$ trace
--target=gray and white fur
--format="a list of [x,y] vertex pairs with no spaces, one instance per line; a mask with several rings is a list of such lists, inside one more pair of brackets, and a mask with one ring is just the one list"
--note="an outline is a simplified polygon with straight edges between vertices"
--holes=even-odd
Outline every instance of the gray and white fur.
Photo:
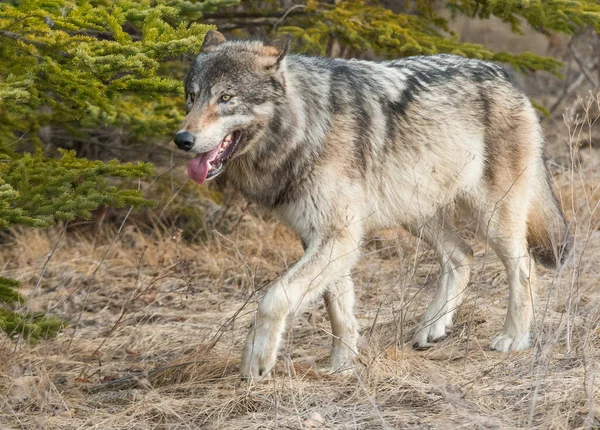
[[348,368],[357,352],[358,325],[353,313],[355,298],[351,270],[359,258],[362,239],[372,230],[402,226],[434,248],[441,267],[440,284],[414,335],[413,342],[421,348],[446,335],[469,281],[472,249],[453,228],[451,221],[456,209],[468,214],[506,268],[509,290],[508,311],[502,332],[492,341],[491,348],[506,352],[529,348],[535,289],[535,272],[529,256],[550,267],[561,263],[568,253],[570,242],[565,220],[550,185],[544,155],[542,130],[533,106],[501,67],[492,63],[448,55],[424,56],[379,62],[288,55],[289,38],[267,43],[255,41],[228,41],[218,32],[210,31],[186,81],[188,114],[175,142],[201,158],[221,144],[225,153],[207,164],[209,178],[226,170],[230,180],[249,200],[268,208],[299,235],[306,254],[268,290],[260,303],[243,352],[241,371],[246,377],[264,377],[273,369],[287,316],[323,295],[325,300],[333,332],[332,371]]

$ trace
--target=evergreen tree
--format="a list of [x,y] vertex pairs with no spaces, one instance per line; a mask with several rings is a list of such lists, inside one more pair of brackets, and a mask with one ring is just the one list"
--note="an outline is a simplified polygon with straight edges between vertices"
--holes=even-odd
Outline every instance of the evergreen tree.
[[372,53],[384,58],[397,58],[414,55],[426,55],[447,53],[510,64],[516,71],[525,73],[540,70],[558,74],[562,63],[555,59],[530,53],[514,54],[492,51],[479,44],[464,43],[450,30],[448,19],[440,15],[441,10],[448,9],[455,18],[458,14],[485,19],[496,16],[509,25],[514,33],[521,33],[522,25],[527,25],[544,34],[558,33],[571,34],[589,25],[600,32],[600,2],[596,0],[447,0],[442,2],[433,0],[370,1],[366,0],[331,1],[308,0],[294,5],[286,9],[281,7],[284,2],[247,1],[236,11],[228,11],[206,16],[206,21],[231,30],[247,27],[273,29],[278,33],[293,34],[301,50],[314,54],[326,55],[331,53],[332,42],[340,44],[346,56],[357,57],[364,53]]
[[[5,228],[14,225],[45,227],[61,221],[90,217],[92,211],[101,205],[113,207],[148,205],[148,201],[136,190],[116,188],[110,178],[139,178],[151,173],[151,166],[143,161],[136,164],[95,161],[77,157],[73,151],[58,151],[59,157],[50,157],[55,151],[43,151],[42,131],[47,127],[59,128],[74,135],[101,127],[126,126],[131,133],[146,137],[170,133],[181,121],[182,80],[167,76],[163,69],[173,57],[197,52],[210,26],[182,21],[200,17],[203,12],[236,0],[182,1],[119,0],[111,1],[24,0],[0,4],[0,158],[0,227]],[[32,340],[39,339],[42,333],[53,334],[59,328],[56,320],[46,319],[40,314],[20,315],[10,309],[11,305],[22,302],[22,298],[15,290],[17,282],[1,278],[0,283],[0,328],[10,334],[26,335]]]

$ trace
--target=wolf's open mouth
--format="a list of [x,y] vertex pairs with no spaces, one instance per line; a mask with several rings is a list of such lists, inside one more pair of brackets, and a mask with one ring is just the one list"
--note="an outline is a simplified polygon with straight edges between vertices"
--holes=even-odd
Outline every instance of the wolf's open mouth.
[[207,152],[199,154],[188,163],[188,174],[191,179],[200,184],[204,183],[206,179],[209,179],[218,175],[222,170],[224,166],[234,153],[240,141],[241,136],[241,132],[235,131],[224,138],[219,145]]

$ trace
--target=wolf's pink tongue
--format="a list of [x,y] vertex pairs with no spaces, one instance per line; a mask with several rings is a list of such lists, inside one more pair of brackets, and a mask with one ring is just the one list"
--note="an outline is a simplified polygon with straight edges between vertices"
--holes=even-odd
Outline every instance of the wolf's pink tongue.
[[211,166],[210,167],[210,162],[214,160],[218,153],[219,145],[210,151],[205,153],[199,154],[196,157],[189,161],[188,168],[188,176],[193,180],[199,184],[203,184],[205,181]]

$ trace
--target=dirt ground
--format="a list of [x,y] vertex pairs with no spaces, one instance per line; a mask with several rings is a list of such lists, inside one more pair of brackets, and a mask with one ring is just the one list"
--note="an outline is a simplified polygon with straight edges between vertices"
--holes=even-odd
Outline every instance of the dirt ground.
[[477,251],[467,298],[459,310],[452,334],[429,350],[417,351],[410,346],[412,332],[434,290],[440,271],[424,243],[402,231],[383,232],[367,241],[354,275],[358,299],[356,312],[361,326],[360,358],[349,376],[325,373],[331,339],[323,302],[316,303],[295,316],[289,327],[281,357],[270,381],[253,385],[241,381],[238,370],[240,352],[247,328],[265,287],[301,256],[301,247],[292,233],[268,216],[235,205],[227,216],[237,220],[227,234],[213,231],[206,242],[194,245],[182,239],[182,231],[157,228],[153,234],[144,233],[134,216],[112,226],[93,234],[87,229],[57,227],[51,231],[23,230],[6,239],[0,254],[0,275],[20,279],[32,310],[45,310],[69,321],[69,326],[55,339],[32,346],[0,339],[0,429],[79,429],[398,428],[600,428],[598,357],[600,353],[600,237],[599,224],[600,152],[589,132],[589,122],[572,120],[548,144],[555,184],[576,235],[574,256],[560,272],[538,268],[539,291],[534,328],[535,344],[532,350],[507,355],[489,350],[490,340],[501,330],[507,302],[506,276],[496,256],[479,241],[467,235]]

